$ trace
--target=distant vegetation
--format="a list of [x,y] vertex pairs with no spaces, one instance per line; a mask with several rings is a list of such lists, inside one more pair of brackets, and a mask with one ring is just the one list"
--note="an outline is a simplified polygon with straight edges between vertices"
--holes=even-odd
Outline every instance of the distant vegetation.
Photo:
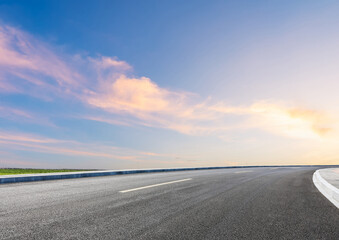
[[31,169],[13,168],[0,168],[0,175],[4,175],[21,174],[26,174],[45,173],[49,173],[66,172],[70,172],[87,171],[92,171],[90,170],[69,169]]

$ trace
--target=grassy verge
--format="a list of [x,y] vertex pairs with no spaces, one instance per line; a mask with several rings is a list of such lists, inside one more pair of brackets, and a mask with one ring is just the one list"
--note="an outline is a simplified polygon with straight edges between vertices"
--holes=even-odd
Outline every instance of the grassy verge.
[[4,175],[21,174],[26,174],[45,173],[52,173],[67,172],[71,172],[86,171],[90,171],[92,170],[87,170],[69,169],[29,169],[11,168],[0,168],[0,175]]

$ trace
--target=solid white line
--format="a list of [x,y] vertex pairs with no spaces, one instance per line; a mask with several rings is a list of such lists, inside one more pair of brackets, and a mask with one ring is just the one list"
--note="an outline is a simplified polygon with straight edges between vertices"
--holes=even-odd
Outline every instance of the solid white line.
[[235,174],[241,173],[254,172],[252,171],[239,171],[234,173],[237,173]]
[[158,184],[150,185],[142,187],[131,189],[120,191],[118,192],[123,193],[134,191],[135,191],[143,189],[155,187],[163,185],[171,184],[175,183],[182,182],[190,180],[192,180],[192,178],[186,178],[188,179],[184,179],[168,182]]

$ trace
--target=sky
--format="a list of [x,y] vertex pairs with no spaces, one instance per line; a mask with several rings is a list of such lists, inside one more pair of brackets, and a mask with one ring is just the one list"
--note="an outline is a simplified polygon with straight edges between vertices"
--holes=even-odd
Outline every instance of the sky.
[[200,0],[184,1],[168,0],[122,1],[86,0],[12,1],[2,0],[0,4],[0,167],[106,169],[265,165],[339,164],[339,14],[339,2],[334,0],[312,1],[215,1]]

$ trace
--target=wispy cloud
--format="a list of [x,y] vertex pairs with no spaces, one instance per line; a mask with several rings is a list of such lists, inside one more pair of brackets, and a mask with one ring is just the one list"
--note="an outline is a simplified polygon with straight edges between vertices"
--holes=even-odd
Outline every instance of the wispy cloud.
[[[297,138],[317,138],[325,136],[333,130],[331,123],[325,113],[318,111],[274,101],[260,101],[253,103],[248,106],[231,106],[222,102],[214,103],[210,100],[202,101],[191,101],[194,99],[193,94],[171,91],[159,87],[148,78],[132,79],[125,76],[121,76],[101,92],[97,92],[88,98],[89,104],[115,114],[129,115],[139,120],[139,124],[148,126],[172,129],[187,134],[199,135],[204,134],[221,134],[226,131],[240,129],[256,128],[280,135]],[[226,121],[231,116],[238,117],[237,123]]]
[[[86,116],[87,119],[113,124],[128,125],[140,125],[174,130],[184,134],[199,135],[212,134],[224,136],[227,131],[232,130],[254,128],[289,137],[298,138],[322,138],[334,130],[333,125],[322,112],[275,101],[260,101],[243,106],[233,106],[221,101],[215,101],[210,98],[201,100],[196,94],[162,88],[150,79],[146,77],[135,77],[132,73],[132,68],[126,61],[121,61],[114,57],[99,56],[95,58],[86,56],[70,56],[59,51],[45,43],[24,32],[12,27],[1,25],[0,30],[0,87],[2,91],[12,92],[19,91],[26,94],[35,94],[39,97],[45,93],[51,98],[72,97],[92,108],[100,109],[105,117],[97,116]],[[22,80],[29,86],[17,84]],[[236,118],[230,122],[229,117]],[[16,79],[10,81],[11,77]]]
[[0,109],[1,117],[12,118],[18,118],[16,117],[31,119],[33,118],[32,114],[26,111],[20,109],[4,106],[0,106]]
[[0,28],[0,66],[7,69],[2,69],[2,71],[6,71],[9,73],[20,76],[31,82],[32,84],[45,86],[54,84],[47,81],[41,81],[36,78],[32,78],[33,74],[42,74],[52,78],[58,86],[64,87],[78,85],[81,83],[82,78],[80,74],[79,74],[68,66],[67,62],[53,52],[48,45],[36,39],[30,35],[10,26],[2,25]]
[[[69,155],[74,156],[97,157],[105,158],[115,160],[113,159],[136,160],[141,160],[146,154],[143,152],[139,152],[134,150],[115,147],[107,145],[102,145],[83,143],[75,141],[60,140],[51,138],[47,138],[35,135],[30,134],[7,132],[0,132],[0,142],[2,147],[11,148],[18,150],[28,151],[33,152],[39,152],[52,154]],[[147,153],[151,156],[160,156],[160,154],[154,153]]]
[[127,62],[119,60],[115,57],[110,57],[102,56],[96,59],[94,58],[88,58],[89,60],[90,61],[95,64],[95,66],[99,69],[109,69],[113,68],[118,71],[125,71],[132,70],[132,66],[130,66]]
[[0,119],[6,119],[10,121],[14,121],[16,122],[34,124],[47,126],[52,127],[56,127],[56,125],[50,121],[47,117],[18,108],[17,108],[10,106],[1,106],[0,104]]

